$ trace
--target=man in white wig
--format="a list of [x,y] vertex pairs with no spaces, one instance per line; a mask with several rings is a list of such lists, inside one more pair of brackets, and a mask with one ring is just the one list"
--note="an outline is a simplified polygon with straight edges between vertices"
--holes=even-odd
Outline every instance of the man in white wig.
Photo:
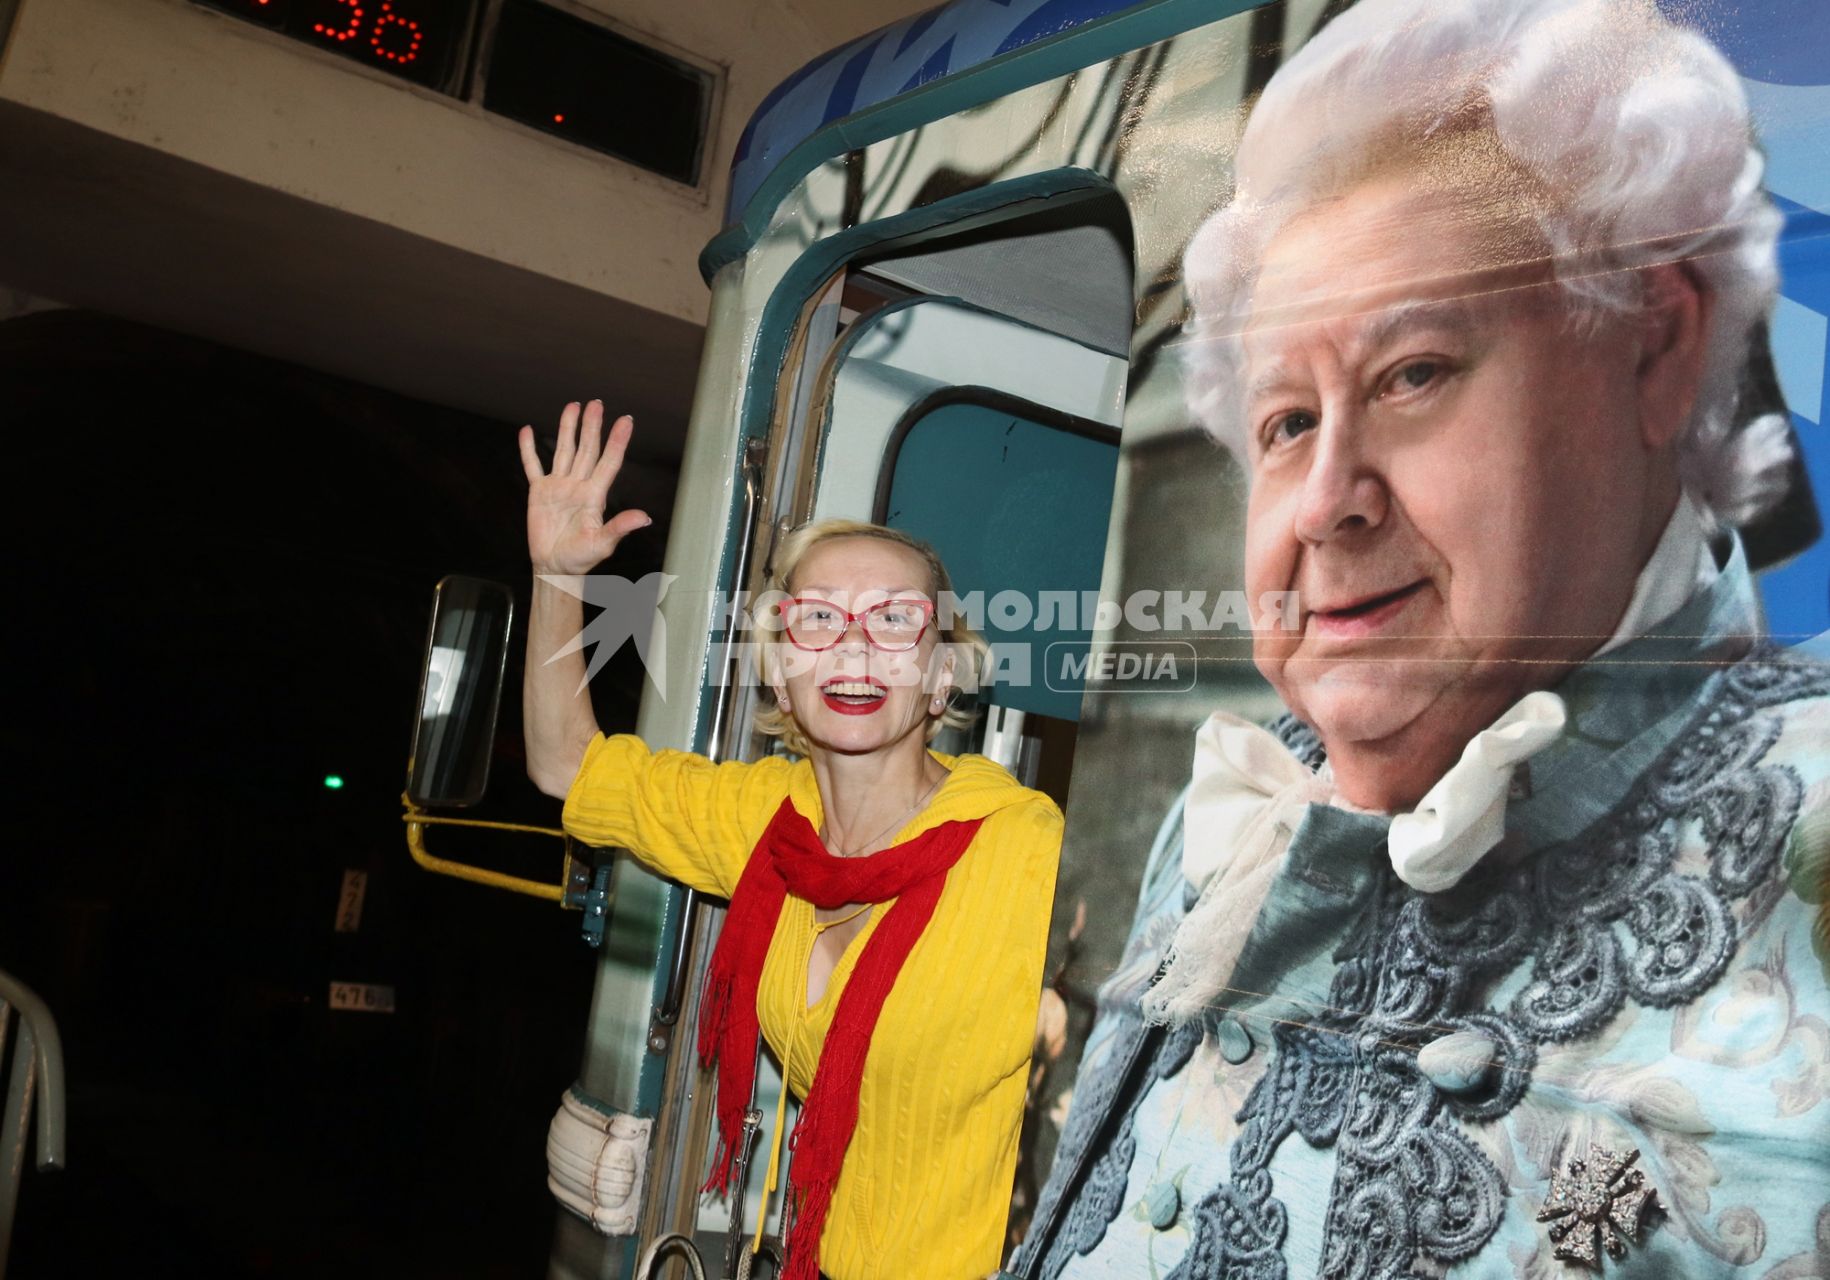
[[1192,785],[1154,848],[1125,962],[1104,991],[1052,1175],[1014,1270],[1025,1277],[1557,1277],[1571,1264],[1635,1277],[1830,1276],[1830,1010],[1820,918],[1830,825],[1830,674],[1763,641],[1740,529],[1782,497],[1791,457],[1783,418],[1749,420],[1737,391],[1752,332],[1775,300],[1777,230],[1736,76],[1707,41],[1666,21],[1650,0],[1365,0],[1328,24],[1273,77],[1239,141],[1233,198],[1200,229],[1188,251],[1190,404],[1248,473],[1247,594],[1298,593],[1296,625],[1260,619],[1253,659],[1292,712],[1267,730],[1220,712],[1198,730]]

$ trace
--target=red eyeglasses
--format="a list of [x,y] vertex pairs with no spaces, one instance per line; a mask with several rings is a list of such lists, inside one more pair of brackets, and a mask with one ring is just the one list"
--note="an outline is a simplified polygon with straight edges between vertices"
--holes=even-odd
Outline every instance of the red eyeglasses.
[[848,612],[832,602],[814,597],[796,597],[782,603],[781,614],[788,639],[798,648],[814,651],[826,650],[841,641],[853,621],[858,622],[867,641],[876,648],[890,652],[907,651],[919,643],[932,620],[933,604],[925,599],[890,599],[872,605],[857,613]]

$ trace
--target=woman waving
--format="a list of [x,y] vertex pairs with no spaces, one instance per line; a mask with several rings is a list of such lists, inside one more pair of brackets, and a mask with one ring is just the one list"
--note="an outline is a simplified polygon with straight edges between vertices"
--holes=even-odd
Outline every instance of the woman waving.
[[[582,629],[582,606],[562,580],[586,574],[648,517],[632,511],[604,520],[605,503],[633,427],[625,416],[603,437],[601,404],[566,408],[551,472],[541,467],[528,427],[520,444],[529,483],[529,540],[535,578],[524,694],[529,774],[546,793],[565,798],[565,828],[590,844],[622,846],[658,873],[731,902],[702,1001],[700,1056],[717,1067],[720,1150],[709,1186],[723,1190],[752,1085],[758,1033],[780,1061],[789,1088],[804,1100],[788,1182],[788,1277],[981,1277],[997,1269],[1014,1167],[1063,819],[1053,803],[981,756],[941,756],[926,745],[942,725],[966,723],[952,692],[973,682],[982,642],[962,625],[943,625],[934,608],[952,586],[932,549],[894,529],[840,520],[800,528],[776,550],[774,582],[785,601],[762,633],[760,669],[772,706],[758,721],[795,755],[721,764],[600,732],[583,692],[583,654],[547,661]],[[777,1114],[766,1187],[777,1187],[784,1144]]]

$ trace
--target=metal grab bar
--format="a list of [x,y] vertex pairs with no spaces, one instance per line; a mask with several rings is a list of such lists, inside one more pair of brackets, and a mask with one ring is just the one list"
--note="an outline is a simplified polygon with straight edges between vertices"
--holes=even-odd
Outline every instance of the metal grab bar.
[[707,1280],[702,1255],[689,1237],[678,1232],[660,1236],[644,1254],[636,1269],[634,1280],[654,1280],[656,1264],[670,1253],[676,1253],[685,1259],[694,1280]]
[[[637,1265],[633,1280],[655,1280],[655,1266],[668,1255],[676,1253],[684,1259],[695,1280],[706,1280],[703,1256],[689,1237],[680,1233],[671,1233],[658,1238],[649,1248]],[[735,1275],[735,1280],[751,1280],[753,1257],[766,1258],[770,1266],[769,1280],[776,1280],[782,1274],[784,1263],[783,1255],[772,1242],[766,1241],[755,1256],[747,1250],[743,1251]]]
[[755,1258],[763,1258],[768,1260],[770,1268],[768,1275],[770,1280],[778,1280],[784,1270],[784,1257],[771,1241],[765,1240],[759,1251],[754,1254],[747,1250],[741,1254],[734,1280],[753,1280],[752,1266]]
[[734,1159],[729,1200],[730,1216],[724,1264],[726,1276],[746,1277],[750,1267],[750,1255],[744,1248],[744,1199],[748,1170],[755,1141],[764,1117],[760,1108],[753,1106],[746,1111],[738,1146]]
[[572,861],[568,852],[562,865],[560,882],[556,884],[535,881],[430,854],[425,844],[424,827],[431,825],[463,826],[546,835],[565,839],[563,830],[524,824],[433,816],[418,808],[404,792],[402,798],[409,851],[414,861],[425,870],[491,887],[563,903]]
[[[677,1020],[682,1007],[697,913],[702,896],[689,888],[682,893],[680,921],[662,998],[654,1015],[654,1023],[670,1028]],[[734,593],[742,592],[749,573],[750,550],[755,538],[762,494],[762,461],[767,448],[762,440],[752,440],[746,445],[742,467],[745,494],[742,524],[734,575]],[[737,686],[732,667],[739,660],[734,642],[740,622],[738,610],[733,607],[725,623],[722,642],[727,665],[717,689],[705,756],[715,762],[722,758]]]
[[662,999],[654,1015],[654,1021],[661,1026],[670,1027],[677,1021],[682,1007],[696,914],[701,896],[693,889],[683,889],[681,901],[681,920],[673,954],[670,959],[667,983]]

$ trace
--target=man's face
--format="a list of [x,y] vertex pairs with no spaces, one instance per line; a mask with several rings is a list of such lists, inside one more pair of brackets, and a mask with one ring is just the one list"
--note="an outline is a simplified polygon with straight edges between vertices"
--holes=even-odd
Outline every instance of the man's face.
[[1289,222],[1267,247],[1244,340],[1245,433],[1251,474],[1246,563],[1249,596],[1294,589],[1301,600],[1297,627],[1255,632],[1254,660],[1290,707],[1321,734],[1346,798],[1367,808],[1411,804],[1476,734],[1527,690],[1548,686],[1610,635],[1622,614],[1647,547],[1670,510],[1656,510],[1667,475],[1642,440],[1638,329],[1622,320],[1579,331],[1535,250],[1477,195],[1435,190],[1398,175],[1371,180]]

